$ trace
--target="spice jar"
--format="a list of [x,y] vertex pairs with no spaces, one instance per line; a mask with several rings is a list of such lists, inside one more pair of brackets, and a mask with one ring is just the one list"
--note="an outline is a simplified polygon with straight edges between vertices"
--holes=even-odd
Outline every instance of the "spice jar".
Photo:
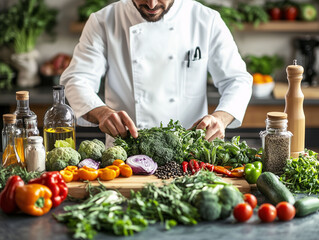
[[27,146],[25,150],[26,163],[27,167],[27,171],[38,171],[40,172],[45,171],[45,160],[46,156],[45,149],[43,143],[43,138],[40,136],[29,136],[27,140]]
[[273,173],[278,174],[282,173],[285,166],[287,160],[290,156],[290,148],[292,133],[287,130],[287,125],[288,121],[287,118],[287,114],[282,112],[267,112],[266,126],[266,130],[259,133],[262,140],[263,156],[262,155],[263,165],[263,171],[268,171]]

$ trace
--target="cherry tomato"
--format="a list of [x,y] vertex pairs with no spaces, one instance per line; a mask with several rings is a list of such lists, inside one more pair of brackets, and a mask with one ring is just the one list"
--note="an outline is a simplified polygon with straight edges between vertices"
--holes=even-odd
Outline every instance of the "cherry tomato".
[[298,11],[297,7],[293,6],[286,6],[284,9],[284,15],[285,19],[289,21],[293,21],[296,20],[296,19],[298,15]]
[[271,204],[267,203],[265,203],[261,205],[258,210],[258,215],[261,221],[266,222],[273,222],[275,219],[277,215],[277,211],[275,207]]
[[253,194],[247,193],[245,194],[244,195],[244,201],[250,205],[253,209],[257,206],[257,199]]
[[277,215],[278,219],[282,221],[288,221],[294,218],[296,212],[295,207],[291,204],[287,202],[283,201],[284,202],[281,202],[276,205]]
[[244,202],[245,203],[240,203],[235,206],[233,211],[233,215],[235,219],[239,222],[244,222],[250,219],[253,214],[253,210],[251,206],[248,203]]
[[282,16],[281,17],[282,13],[282,10],[278,7],[274,7],[269,10],[269,14],[271,18],[271,20],[280,20]]

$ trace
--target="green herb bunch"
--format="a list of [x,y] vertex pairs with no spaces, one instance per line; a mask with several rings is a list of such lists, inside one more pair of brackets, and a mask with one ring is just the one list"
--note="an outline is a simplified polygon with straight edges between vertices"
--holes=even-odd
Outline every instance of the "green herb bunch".
[[49,8],[45,4],[44,0],[18,0],[17,4],[13,5],[6,11],[0,13],[0,46],[8,44],[13,46],[13,50],[17,53],[23,53],[31,51],[35,48],[36,41],[41,34],[46,31],[51,32],[56,23],[57,10]]
[[276,69],[278,69],[282,67],[284,62],[282,57],[275,55],[269,56],[271,55],[254,56],[256,55],[248,55],[244,57],[245,63],[246,61],[248,71],[251,73],[260,73],[266,75],[272,75]]
[[280,176],[280,180],[289,188],[291,192],[295,193],[318,194],[319,192],[319,166],[318,153],[311,150],[306,150],[304,154],[300,154],[298,158],[291,158],[287,160],[286,165],[284,169],[284,173]]
[[84,4],[78,7],[78,13],[79,21],[83,22],[87,20],[91,14],[101,9],[112,2],[112,0],[85,0]]
[[25,168],[18,165],[10,165],[7,167],[0,166],[0,190],[1,192],[4,188],[9,177],[15,175],[17,175],[21,177],[25,183],[29,182],[31,179],[39,177],[42,173],[43,172],[35,172],[37,171],[28,172]]
[[[75,205],[65,206],[63,212],[53,216],[60,222],[65,223],[75,239],[93,239],[98,231],[108,232],[117,235],[121,235],[128,236],[146,229],[150,224],[161,223],[167,231],[178,224],[187,225],[194,225],[201,221],[207,220],[198,212],[203,208],[209,211],[214,210],[216,206],[220,211],[219,214],[223,214],[223,219],[230,216],[233,205],[230,200],[234,202],[243,201],[242,195],[237,188],[223,181],[212,172],[202,170],[196,173],[196,175],[186,176],[176,179],[170,183],[166,183],[162,186],[157,186],[153,184],[146,185],[141,191],[137,192],[131,191],[130,198],[126,199],[119,193],[113,190],[108,190],[103,186],[89,188],[89,193],[97,192],[83,202]],[[197,207],[196,200],[202,191],[206,191],[211,188],[211,194],[217,196],[219,192],[225,190],[224,196],[228,196],[226,200],[219,196],[220,200],[214,203],[208,202]]]
[[261,23],[265,23],[269,21],[269,16],[263,6],[253,5],[245,3],[239,3],[238,8],[237,8],[240,13],[242,13],[243,17],[243,22],[251,23],[256,27]]

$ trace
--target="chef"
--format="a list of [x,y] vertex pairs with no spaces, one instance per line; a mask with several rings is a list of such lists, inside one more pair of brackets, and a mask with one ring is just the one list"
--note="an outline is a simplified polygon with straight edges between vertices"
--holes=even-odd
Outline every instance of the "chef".
[[[195,127],[206,130],[206,139],[211,140],[217,137],[223,138],[225,134],[225,128],[235,128],[241,125],[248,103],[251,97],[252,77],[246,70],[246,66],[239,53],[237,47],[229,30],[217,12],[194,0],[120,0],[109,5],[95,13],[91,14],[84,28],[78,44],[75,49],[71,63],[61,76],[61,84],[65,85],[65,94],[76,115],[78,124],[84,126],[99,126],[100,130],[106,133],[106,145],[110,146],[115,135],[126,137],[127,129],[134,138],[138,136],[137,129],[150,128],[162,124],[166,126],[170,119],[179,120],[185,128]],[[219,103],[213,113],[208,113],[207,94],[207,72],[211,74],[213,81],[221,96]],[[105,98],[103,102],[97,94],[101,81],[101,77],[105,84]]]

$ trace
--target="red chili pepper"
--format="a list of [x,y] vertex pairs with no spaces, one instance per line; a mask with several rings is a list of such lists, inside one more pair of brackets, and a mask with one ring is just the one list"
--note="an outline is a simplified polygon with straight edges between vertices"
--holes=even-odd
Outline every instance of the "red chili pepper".
[[222,166],[214,166],[214,172],[221,174],[223,174],[230,177],[233,177],[230,170],[229,170]]
[[0,194],[0,207],[4,213],[11,213],[18,209],[18,208],[15,201],[15,191],[18,186],[22,186],[24,185],[24,181],[22,180],[20,176],[14,175],[10,177],[9,177],[6,183],[5,187]]
[[212,172],[213,170],[214,172],[214,165],[207,163],[206,164],[206,169],[207,169]]
[[184,174],[186,172],[187,174],[188,170],[188,166],[190,164],[186,161],[183,161],[182,163],[182,167]]
[[52,195],[51,199],[52,201],[53,207],[57,207],[59,205],[66,199],[68,192],[68,188],[61,175],[58,171],[55,171],[51,172],[47,172],[43,173],[40,177],[35,179],[30,179],[29,184],[35,183],[42,184],[48,187],[52,191]]
[[206,169],[206,163],[204,162],[200,162],[199,167],[201,169]]
[[200,170],[200,167],[197,161],[198,160],[192,159],[189,161],[189,167],[192,174],[194,174]]

